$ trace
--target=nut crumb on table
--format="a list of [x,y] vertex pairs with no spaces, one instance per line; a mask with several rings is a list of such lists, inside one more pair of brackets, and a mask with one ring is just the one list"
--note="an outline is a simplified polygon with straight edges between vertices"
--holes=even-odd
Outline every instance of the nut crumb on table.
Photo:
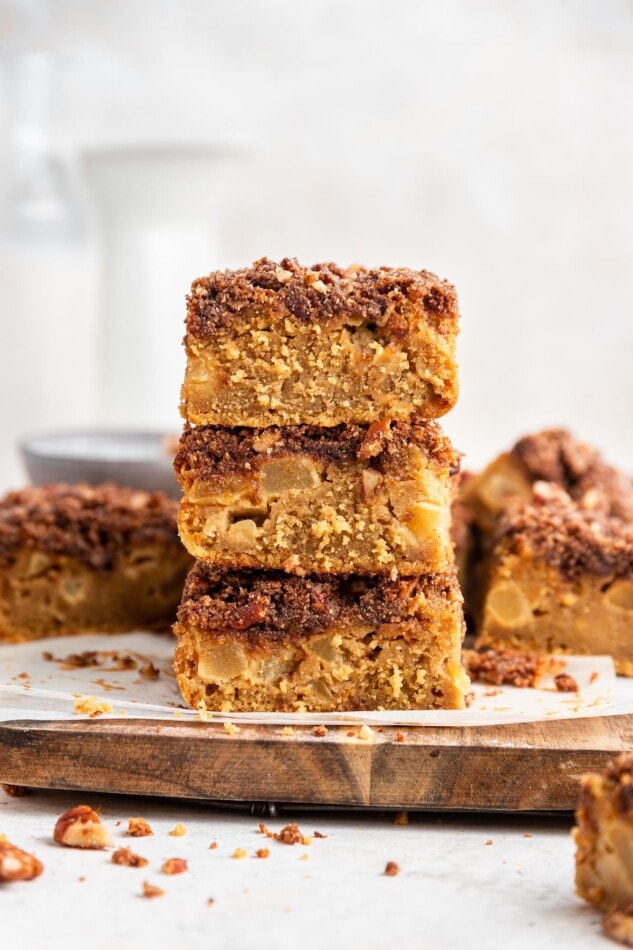
[[328,733],[328,729],[323,725],[317,725],[312,730],[313,735],[320,737],[325,737]]
[[161,872],[167,875],[175,875],[183,873],[188,870],[188,865],[186,860],[181,858],[170,858],[164,862],[161,868]]
[[130,817],[128,820],[128,826],[127,835],[134,837],[144,837],[153,835],[153,830],[145,819],[141,817]]
[[148,865],[148,860],[145,858],[132,852],[130,848],[123,847],[116,850],[112,855],[111,861],[115,864],[123,866],[138,868],[144,867]]
[[385,866],[384,875],[387,876],[397,876],[400,872],[400,868],[398,864],[394,861],[388,861]]
[[255,858],[266,859],[270,856],[270,850],[267,848],[261,848],[256,850],[255,854]]
[[159,887],[153,885],[146,881],[143,883],[143,887],[142,896],[148,898],[153,898],[165,895],[165,891]]
[[44,865],[33,855],[20,849],[8,841],[4,835],[0,835],[0,884],[32,880],[39,876],[44,870]]
[[54,841],[62,846],[76,848],[96,850],[103,850],[113,845],[108,829],[103,825],[97,812],[87,805],[79,805],[64,813],[57,821],[53,835]]

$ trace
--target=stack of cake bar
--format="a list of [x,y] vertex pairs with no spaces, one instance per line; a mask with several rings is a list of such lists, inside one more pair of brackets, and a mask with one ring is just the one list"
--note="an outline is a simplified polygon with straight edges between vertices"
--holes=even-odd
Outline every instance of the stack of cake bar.
[[247,269],[215,273],[194,282],[188,302],[186,371],[181,407],[186,422],[174,466],[184,492],[178,520],[182,542],[197,560],[185,586],[177,624],[176,674],[184,697],[195,708],[218,710],[317,710],[461,708],[469,684],[459,658],[465,624],[450,535],[451,480],[460,460],[434,419],[451,409],[458,397],[454,351],[459,319],[454,288],[428,272],[386,268],[342,270],[329,263],[306,268],[287,258],[279,264],[263,259]]

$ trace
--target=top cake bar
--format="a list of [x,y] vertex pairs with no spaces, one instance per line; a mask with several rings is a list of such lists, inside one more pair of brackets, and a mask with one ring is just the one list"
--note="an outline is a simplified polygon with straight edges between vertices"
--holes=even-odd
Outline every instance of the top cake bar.
[[430,273],[399,268],[342,269],[328,262],[305,268],[292,258],[276,263],[263,258],[246,269],[213,273],[194,281],[188,303],[185,341],[187,364],[181,404],[182,414],[190,423],[250,427],[303,424],[329,426],[345,423],[367,424],[381,419],[404,420],[414,413],[420,420],[431,420],[444,414],[455,404],[458,392],[454,354],[459,318],[454,287]]

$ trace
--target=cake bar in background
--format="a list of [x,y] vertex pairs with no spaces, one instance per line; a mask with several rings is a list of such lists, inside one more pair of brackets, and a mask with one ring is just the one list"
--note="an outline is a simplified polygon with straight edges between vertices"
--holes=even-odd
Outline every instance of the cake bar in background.
[[188,578],[174,631],[178,637],[174,668],[183,696],[192,707],[226,711],[277,711],[386,709],[463,708],[469,681],[459,660],[464,629],[461,595],[454,572],[399,580],[342,575],[298,577],[275,571],[246,571],[218,572],[200,561]]
[[182,416],[193,424],[254,427],[296,424],[331,426],[349,422],[356,423],[408,419],[413,413],[426,420],[444,415],[456,402],[458,390],[454,352],[459,323],[455,288],[427,271],[390,268],[366,269],[360,267],[344,270],[330,263],[305,267],[288,258],[276,263],[263,258],[243,270],[217,272],[193,282],[188,304],[185,344],[188,357],[181,404]]
[[598,510],[585,509],[553,483],[537,482],[532,489],[532,498],[528,501],[515,500],[507,505],[501,517],[487,565],[482,620],[476,643],[478,647],[506,648],[548,653],[613,655],[618,673],[633,676],[633,525]]
[[179,525],[183,542],[192,555],[224,568],[250,567],[285,570],[296,574],[322,572],[413,575],[446,571],[454,562],[450,536],[451,475],[459,467],[459,457],[436,423],[387,422],[362,425],[269,427],[264,429],[205,427],[185,429],[174,466],[185,494],[180,508]]
[[174,619],[188,569],[193,562],[178,539],[176,523],[177,505],[161,494],[121,488],[111,484],[99,486],[57,484],[10,493],[0,500],[0,640],[20,641],[85,632],[121,632],[139,629],[167,629]]

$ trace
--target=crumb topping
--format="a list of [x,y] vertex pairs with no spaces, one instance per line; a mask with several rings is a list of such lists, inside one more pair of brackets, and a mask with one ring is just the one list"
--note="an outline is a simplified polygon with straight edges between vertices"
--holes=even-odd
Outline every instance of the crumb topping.
[[436,423],[408,422],[387,422],[368,425],[348,424],[326,427],[310,425],[274,426],[263,428],[227,428],[220,426],[185,427],[174,463],[176,474],[185,488],[189,487],[193,477],[202,479],[223,474],[238,473],[272,459],[294,455],[305,455],[325,463],[341,461],[371,461],[371,466],[382,472],[386,465],[391,469],[407,459],[411,444],[418,446],[427,456],[438,464],[449,468],[452,475],[458,471],[460,457]]
[[564,491],[551,484],[536,482],[531,501],[515,501],[509,504],[501,517],[497,537],[504,550],[523,556],[541,558],[567,578],[571,580],[588,573],[597,576],[633,577],[633,525],[609,516],[598,510],[588,510],[575,503]]
[[543,676],[561,668],[562,661],[552,657],[506,649],[489,649],[481,652],[466,650],[462,650],[462,661],[471,680],[488,683],[496,686],[509,685],[521,688],[533,688]]
[[187,333],[196,339],[212,338],[214,332],[228,324],[245,309],[258,310],[274,308],[281,318],[288,316],[302,322],[359,319],[381,327],[389,322],[391,329],[407,330],[406,312],[414,307],[437,332],[446,336],[454,332],[458,319],[456,293],[452,285],[427,271],[385,267],[370,269],[359,267],[343,269],[332,263],[321,263],[308,267],[299,264],[296,259],[284,258],[278,263],[262,258],[250,267],[232,271],[218,271],[194,281],[187,302]]
[[260,641],[263,636],[300,638],[329,627],[334,623],[376,625],[401,622],[405,618],[415,617],[419,598],[461,599],[454,572],[408,578],[365,577],[353,575],[317,575],[299,577],[276,571],[241,570],[224,573],[215,570],[204,562],[198,562],[188,576],[177,620],[186,628],[193,626],[201,630],[224,630],[239,634],[245,640]]
[[74,556],[98,571],[111,570],[119,551],[128,544],[143,545],[167,543],[180,547],[176,529],[177,504],[161,493],[151,493],[123,488],[108,483],[100,486],[53,484],[41,487],[29,487],[7,494],[0,502],[0,557],[9,557],[24,545],[47,554]]
[[607,463],[597,449],[574,438],[570,432],[564,429],[551,429],[524,437],[517,442],[510,453],[521,464],[530,480],[552,482],[564,488],[577,502],[591,494],[591,503],[606,506],[608,514],[633,521],[633,479]]

